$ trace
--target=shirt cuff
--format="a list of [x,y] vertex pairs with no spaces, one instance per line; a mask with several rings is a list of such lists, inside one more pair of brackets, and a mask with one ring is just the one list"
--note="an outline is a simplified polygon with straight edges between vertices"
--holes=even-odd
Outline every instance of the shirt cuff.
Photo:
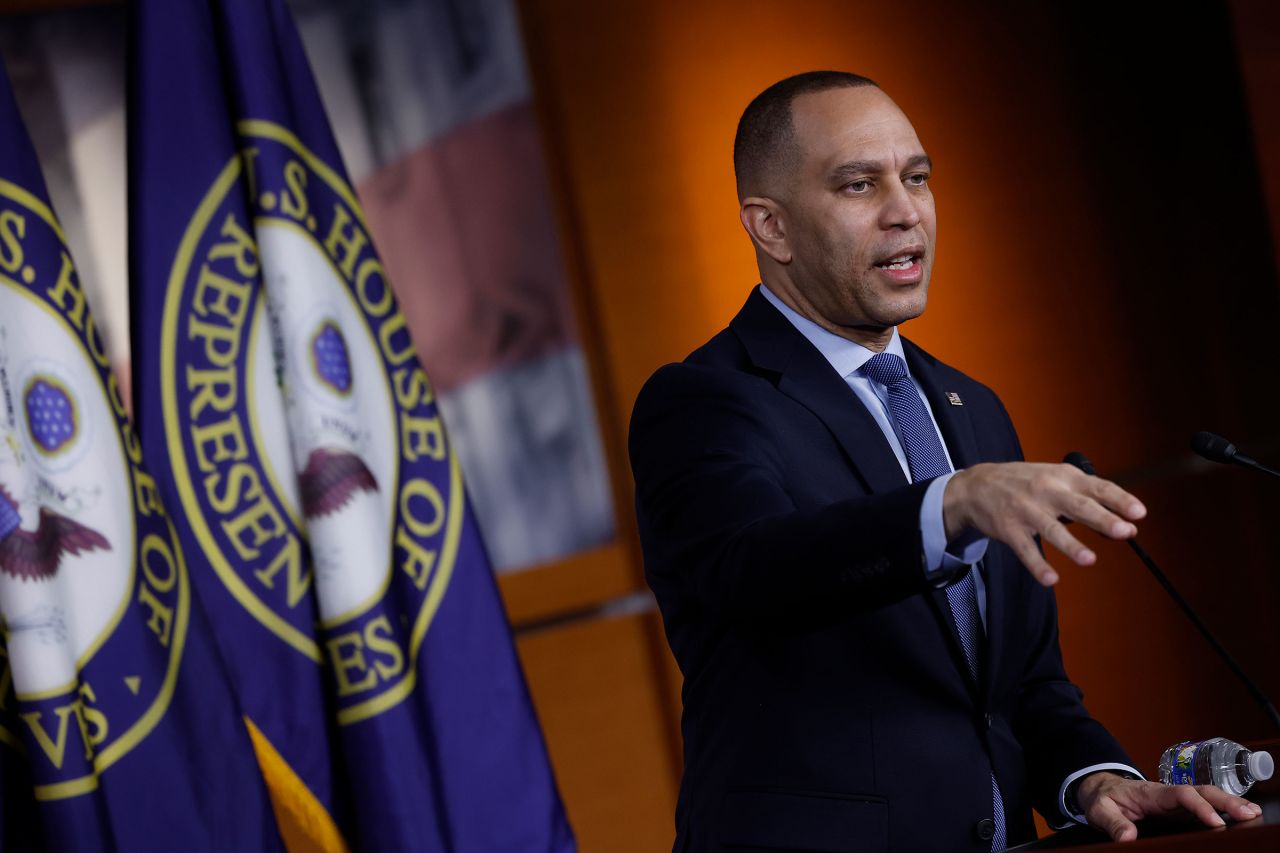
[[924,550],[926,577],[950,575],[961,567],[975,564],[984,557],[990,540],[974,529],[966,529],[948,542],[946,536],[943,515],[943,497],[946,485],[954,474],[953,472],[935,478],[927,489],[921,505],[920,524]]
[[1145,780],[1144,776],[1134,767],[1118,763],[1103,763],[1089,766],[1081,769],[1069,775],[1061,784],[1058,800],[1060,810],[1066,821],[1057,824],[1047,820],[1051,828],[1058,830],[1070,825],[1074,822],[1088,825],[1084,815],[1071,813],[1067,807],[1066,796],[1073,783],[1091,773],[1102,771],[1116,771],[1127,774],[1138,780]]

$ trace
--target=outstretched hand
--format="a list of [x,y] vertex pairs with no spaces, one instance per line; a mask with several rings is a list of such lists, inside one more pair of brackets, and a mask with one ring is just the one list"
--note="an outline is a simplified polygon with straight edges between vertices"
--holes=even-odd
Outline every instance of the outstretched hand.
[[1180,815],[1190,815],[1207,826],[1220,827],[1226,824],[1218,813],[1223,811],[1237,821],[1253,820],[1262,814],[1261,807],[1242,798],[1230,795],[1214,786],[1169,785],[1126,778],[1106,771],[1088,775],[1078,785],[1076,799],[1090,825],[1107,833],[1113,841],[1131,841],[1137,838],[1138,832],[1134,822],[1145,817]]
[[1085,474],[1069,464],[1012,462],[979,464],[956,473],[948,483],[943,498],[943,517],[948,539],[969,527],[1010,546],[1027,569],[1046,587],[1056,583],[1060,577],[1043,556],[1034,540],[1036,535],[1079,565],[1092,565],[1097,555],[1072,535],[1065,525],[1069,520],[1079,522],[1112,539],[1130,539],[1138,533],[1134,522],[1146,516],[1146,509],[1138,499],[1110,481]]

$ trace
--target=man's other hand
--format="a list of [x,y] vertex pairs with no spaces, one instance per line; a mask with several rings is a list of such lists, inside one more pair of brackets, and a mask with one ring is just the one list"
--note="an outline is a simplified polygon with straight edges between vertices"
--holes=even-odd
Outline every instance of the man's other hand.
[[1237,821],[1253,820],[1262,814],[1261,807],[1242,798],[1230,795],[1211,785],[1192,786],[1163,784],[1126,778],[1106,771],[1091,774],[1079,782],[1076,793],[1076,801],[1090,825],[1107,833],[1113,841],[1131,841],[1137,838],[1138,832],[1134,822],[1145,817],[1179,815],[1188,815],[1211,827],[1220,827],[1225,825],[1218,812],[1225,812]]
[[1037,548],[1036,535],[1079,565],[1092,565],[1097,555],[1072,535],[1065,526],[1067,521],[1077,521],[1112,539],[1130,539],[1138,532],[1133,522],[1146,516],[1146,509],[1138,499],[1110,481],[1085,474],[1069,464],[1012,462],[979,464],[956,473],[948,483],[943,498],[943,517],[948,540],[969,527],[1008,545],[1038,581],[1048,587],[1058,582],[1058,575]]

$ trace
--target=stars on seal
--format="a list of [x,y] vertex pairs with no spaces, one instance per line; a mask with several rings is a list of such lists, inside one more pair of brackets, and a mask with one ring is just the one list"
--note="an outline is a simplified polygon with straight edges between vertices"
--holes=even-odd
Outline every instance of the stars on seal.
[[333,320],[325,320],[312,339],[311,355],[314,369],[321,381],[338,393],[344,395],[350,392],[352,385],[352,371],[346,343],[340,330]]
[[29,382],[24,395],[24,402],[28,428],[41,453],[51,455],[61,450],[74,439],[77,431],[77,421],[75,405],[67,391],[57,380],[45,375],[38,375]]

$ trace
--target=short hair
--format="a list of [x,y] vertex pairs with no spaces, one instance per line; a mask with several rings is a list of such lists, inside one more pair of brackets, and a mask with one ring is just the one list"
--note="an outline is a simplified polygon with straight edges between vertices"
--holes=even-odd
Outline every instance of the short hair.
[[737,190],[740,198],[745,196],[748,184],[756,182],[773,163],[793,161],[796,155],[792,109],[793,100],[800,95],[836,89],[869,86],[880,88],[872,79],[850,72],[834,71],[811,71],[790,76],[770,86],[753,99],[742,114],[735,134],[733,158]]

